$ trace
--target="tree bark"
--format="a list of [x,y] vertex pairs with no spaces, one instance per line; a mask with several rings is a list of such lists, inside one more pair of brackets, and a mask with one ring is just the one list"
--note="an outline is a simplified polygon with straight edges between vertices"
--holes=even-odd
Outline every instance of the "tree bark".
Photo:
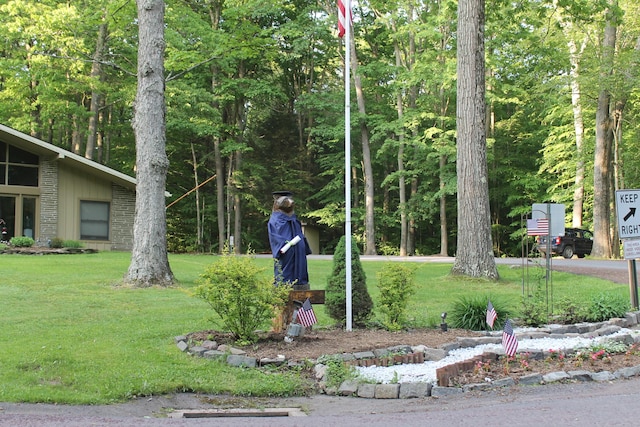
[[611,114],[611,95],[608,87],[608,83],[613,67],[617,28],[615,14],[609,9],[607,15],[607,21],[602,42],[603,56],[601,67],[601,78],[602,86],[598,97],[596,115],[596,126],[594,164],[594,197],[593,206],[594,228],[594,240],[591,255],[598,258],[611,258],[612,254],[610,229],[611,199],[610,183],[611,175],[610,169],[612,156],[613,134]]
[[458,137],[457,141],[458,225],[457,252],[452,273],[481,278],[498,279],[499,275],[496,266],[492,247],[491,224],[489,201],[486,144],[486,126],[484,43],[484,0],[460,0],[458,14],[457,71],[458,76],[457,89],[457,121]]
[[168,286],[173,284],[174,276],[169,266],[166,236],[165,190],[166,176],[169,164],[166,152],[164,81],[164,0],[137,0],[138,12],[139,41],[138,56],[138,80],[134,111],[133,126],[136,139],[136,175],[137,179],[132,258],[125,282],[137,287]]
[[103,79],[102,65],[101,64],[104,50],[106,45],[108,30],[108,26],[107,22],[103,22],[99,27],[98,36],[96,47],[93,58],[90,79],[92,83],[92,89],[90,107],[90,111],[87,140],[85,151],[85,158],[90,159],[94,159],[94,153],[97,147],[97,143],[99,110],[101,105],[101,99],[102,95],[100,91],[99,84]]
[[358,66],[354,37],[351,37],[351,66],[356,93],[358,109],[360,117],[359,121],[361,133],[365,195],[365,242],[364,255],[376,255],[376,250],[374,216],[374,194],[373,171],[370,149],[368,128],[364,119],[366,115],[365,101],[363,92],[361,79],[357,72]]

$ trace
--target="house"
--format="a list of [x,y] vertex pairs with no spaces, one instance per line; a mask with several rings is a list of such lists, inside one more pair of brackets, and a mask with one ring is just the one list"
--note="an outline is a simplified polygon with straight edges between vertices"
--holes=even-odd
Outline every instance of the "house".
[[8,239],[15,236],[30,236],[40,245],[46,245],[53,238],[82,241],[84,247],[103,251],[114,250],[131,250],[133,242],[133,230],[136,180],[132,177],[0,124],[0,217],[6,224]]

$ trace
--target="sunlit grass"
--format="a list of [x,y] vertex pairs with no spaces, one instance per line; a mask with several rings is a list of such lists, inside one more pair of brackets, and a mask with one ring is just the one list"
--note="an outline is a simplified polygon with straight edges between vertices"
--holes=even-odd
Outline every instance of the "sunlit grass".
[[[97,254],[32,256],[4,255],[0,257],[2,276],[0,283],[1,318],[0,341],[0,401],[46,402],[96,404],[120,401],[136,396],[185,391],[247,395],[293,395],[306,388],[304,380],[294,372],[286,374],[266,373],[256,369],[234,368],[208,360],[191,357],[179,351],[173,340],[175,336],[202,330],[218,328],[214,314],[205,302],[191,295],[199,276],[217,257],[210,255],[170,255],[170,265],[179,284],[171,288],[134,289],[118,286],[130,263],[130,253],[106,252]],[[464,295],[494,295],[509,304],[518,313],[521,295],[539,285],[547,287],[543,270],[526,271],[527,282],[521,269],[504,266],[499,267],[502,279],[496,283],[449,276],[450,264],[422,263],[416,271],[415,282],[418,289],[409,306],[409,317],[416,326],[435,326],[441,312],[448,310],[456,299]],[[628,293],[627,287],[607,281],[561,273],[553,273],[552,298],[557,299],[567,296],[585,301],[602,292]],[[332,267],[332,260],[308,260],[312,289],[324,289]],[[369,291],[375,303],[378,296],[376,273],[384,262],[363,261]],[[320,306],[315,306],[320,327],[329,327],[334,323]],[[266,276],[272,274],[272,260],[268,257],[259,257],[254,261],[264,267]]]

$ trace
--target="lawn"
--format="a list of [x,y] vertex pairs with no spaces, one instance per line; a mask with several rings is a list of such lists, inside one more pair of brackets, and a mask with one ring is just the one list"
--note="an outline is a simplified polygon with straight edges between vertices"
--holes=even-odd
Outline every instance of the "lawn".
[[[179,283],[173,288],[132,289],[118,286],[129,265],[130,253],[105,252],[96,254],[31,256],[0,255],[2,270],[0,292],[2,329],[0,333],[0,401],[81,404],[101,404],[121,401],[134,397],[184,391],[264,396],[284,396],[304,392],[307,385],[296,372],[273,372],[229,367],[225,364],[188,356],[177,349],[172,337],[196,331],[220,328],[208,304],[190,295],[199,276],[216,258],[210,255],[170,255],[170,265]],[[417,290],[408,308],[412,326],[436,327],[441,311],[448,311],[455,300],[466,295],[487,295],[507,303],[517,314],[522,291],[539,283],[546,288],[543,271],[534,270],[525,284],[521,270],[505,266],[499,267],[502,278],[498,283],[449,277],[449,264],[424,263],[419,265],[415,278]],[[572,276],[566,273],[553,273],[553,299],[565,297],[587,301],[594,295],[606,291],[628,295],[628,287],[603,280]],[[312,289],[323,289],[332,267],[332,260],[309,260]],[[378,295],[376,274],[384,262],[363,261],[369,291],[375,303]],[[321,327],[329,327],[333,322],[321,308],[315,310]],[[265,257],[254,261],[265,268],[265,275],[272,275],[272,259]]]

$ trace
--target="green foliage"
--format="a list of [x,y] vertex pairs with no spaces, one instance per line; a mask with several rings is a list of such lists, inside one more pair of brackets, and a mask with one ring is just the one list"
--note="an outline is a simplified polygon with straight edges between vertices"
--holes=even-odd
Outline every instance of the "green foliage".
[[337,355],[326,355],[328,356],[323,356],[317,359],[317,362],[326,366],[326,376],[327,380],[326,382],[329,387],[337,387],[346,380],[356,378],[357,373],[354,367],[346,365],[341,357]]
[[77,249],[84,247],[83,243],[79,241],[75,240],[64,240],[62,244],[62,247],[66,248]]
[[50,240],[49,246],[52,248],[56,248],[57,249],[62,248],[64,244],[64,240],[63,239],[59,237],[56,237]]
[[608,320],[612,318],[623,317],[630,307],[630,302],[624,297],[618,294],[602,293],[595,296],[592,300],[588,310],[588,320],[595,322]]
[[15,247],[32,247],[35,242],[33,238],[24,236],[17,236],[11,238],[9,244]]
[[510,315],[510,310],[499,300],[479,295],[477,296],[465,296],[461,297],[454,302],[452,310],[448,313],[449,317],[449,322],[452,327],[477,331],[486,330],[490,327],[486,324],[486,317],[488,301],[490,300],[498,316],[494,324],[494,329],[499,328]]
[[221,319],[225,328],[235,335],[241,344],[252,343],[257,339],[256,330],[268,320],[272,318],[276,309],[284,306],[290,288],[286,286],[274,286],[272,278],[264,274],[265,269],[257,266],[251,257],[230,255],[223,255],[215,263],[209,266],[201,276],[199,283],[195,290],[195,295],[208,302]]
[[571,298],[566,297],[559,300],[554,309],[555,317],[558,323],[565,324],[572,324],[587,321],[588,315],[587,308],[583,305],[578,304]]
[[523,296],[521,302],[521,319],[524,324],[530,326],[539,326],[547,322],[548,316],[547,304],[544,295],[541,283],[538,283],[533,295]]
[[413,265],[402,264],[398,263],[386,263],[377,274],[378,282],[378,287],[380,291],[379,302],[379,310],[384,314],[385,318],[383,322],[385,327],[390,330],[400,330],[404,325],[406,321],[406,310],[409,299],[415,292],[415,288],[413,280],[415,269]]
[[[346,251],[345,237],[343,236],[340,240],[336,248],[333,258],[333,270],[328,280],[325,295],[325,307],[330,317],[340,322],[344,323],[346,319]],[[351,254],[352,266],[351,272],[352,282],[352,312],[353,322],[358,325],[364,325],[371,316],[373,309],[373,302],[367,289],[366,280],[366,276],[361,264],[357,245],[353,241]]]

